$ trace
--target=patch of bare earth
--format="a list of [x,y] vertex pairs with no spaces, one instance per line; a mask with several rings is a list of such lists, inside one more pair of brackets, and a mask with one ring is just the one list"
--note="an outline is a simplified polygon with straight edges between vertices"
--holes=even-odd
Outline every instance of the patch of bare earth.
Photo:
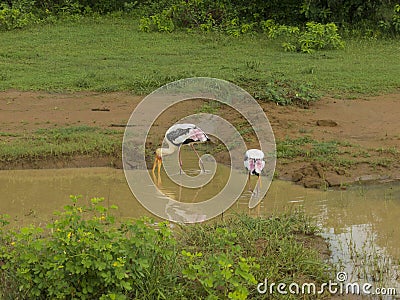
[[[316,159],[302,155],[290,158],[278,159],[276,171],[279,178],[295,181],[308,187],[339,186],[360,181],[383,181],[400,179],[400,93],[352,100],[326,98],[314,104],[307,109],[292,106],[288,107],[278,106],[272,103],[260,103],[269,119],[277,141],[300,138],[306,136],[315,141],[324,142],[337,141],[339,153],[332,159]],[[69,94],[34,92],[5,91],[0,93],[0,132],[5,134],[0,135],[0,143],[12,142],[12,133],[31,133],[37,129],[85,125],[120,130],[122,135],[130,115],[142,98],[128,93],[75,93]],[[192,114],[201,107],[203,101],[186,101],[173,107],[160,116],[150,133],[148,144],[151,150],[160,144],[167,128],[182,117]],[[70,158],[31,162],[0,163],[0,169],[21,168],[34,168],[94,166],[114,165],[120,168],[121,164],[114,158]],[[243,119],[226,106],[218,109],[218,114],[234,124],[243,123]],[[258,142],[249,138],[248,147],[256,147]],[[223,160],[228,157],[226,153],[218,153],[219,158]]]

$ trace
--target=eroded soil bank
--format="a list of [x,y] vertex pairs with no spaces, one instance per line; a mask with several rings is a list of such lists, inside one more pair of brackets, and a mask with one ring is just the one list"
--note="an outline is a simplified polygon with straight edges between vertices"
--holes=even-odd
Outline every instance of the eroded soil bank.
[[[357,182],[400,180],[400,93],[358,99],[341,99],[325,98],[313,104],[308,108],[278,106],[273,103],[259,102],[271,123],[278,145],[278,156],[276,174],[277,178],[295,181],[307,187],[345,186]],[[28,135],[38,129],[85,125],[116,130],[121,132],[121,138],[130,115],[142,98],[128,93],[74,93],[70,94],[35,92],[6,91],[0,93],[0,144],[11,143],[25,134]],[[121,167],[120,157],[79,156],[31,160],[0,161],[0,169],[12,169],[110,166]],[[181,118],[196,112],[208,110],[203,101],[192,100],[180,103],[161,115],[150,133],[148,144],[151,150],[160,144],[167,127]],[[229,107],[222,107],[213,108],[213,112],[228,120],[235,125],[242,124],[244,120],[240,115],[232,112]],[[255,139],[247,138],[248,147],[256,147],[257,143]],[[223,161],[228,155],[222,152],[214,155]]]

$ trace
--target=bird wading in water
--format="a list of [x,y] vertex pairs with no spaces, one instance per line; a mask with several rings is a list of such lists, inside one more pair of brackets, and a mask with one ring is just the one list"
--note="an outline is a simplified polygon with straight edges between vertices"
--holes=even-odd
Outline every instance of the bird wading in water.
[[170,127],[165,134],[165,138],[168,144],[168,148],[158,148],[156,151],[156,155],[153,166],[152,170],[153,176],[157,165],[158,171],[158,178],[160,178],[160,169],[162,164],[162,160],[164,156],[170,155],[178,150],[178,156],[180,168],[180,173],[182,173],[181,146],[184,145],[190,145],[196,154],[199,160],[201,166],[202,172],[205,172],[204,166],[202,161],[198,153],[194,147],[194,143],[200,143],[205,142],[210,140],[206,134],[200,128],[193,124],[185,123],[187,124],[176,124]]
[[[257,149],[250,149],[246,151],[244,159],[244,165],[248,172],[248,176],[247,185],[249,189],[250,183],[250,177],[251,175],[255,175],[258,177],[256,185],[253,191],[252,190],[252,194],[256,193],[258,196],[261,186],[261,178],[260,176],[263,169],[265,165],[264,157],[264,153],[261,150]],[[257,213],[259,216],[260,212],[260,202],[257,206]]]

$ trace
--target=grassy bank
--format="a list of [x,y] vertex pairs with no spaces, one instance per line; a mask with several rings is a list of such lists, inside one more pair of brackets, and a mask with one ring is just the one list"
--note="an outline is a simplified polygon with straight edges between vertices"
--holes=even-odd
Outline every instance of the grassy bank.
[[21,133],[9,134],[11,133],[0,132],[0,141],[2,141],[2,146],[0,152],[0,163],[12,165],[17,162],[22,161],[28,162],[41,161],[54,158],[58,159],[71,157],[79,155],[103,156],[114,157],[117,159],[121,159],[121,146],[122,134],[117,131],[101,129],[96,127],[82,126],[74,126],[72,127],[65,127],[53,129],[39,129],[29,134]]
[[[76,197],[72,197],[73,203],[65,208],[54,221],[41,228],[32,226],[16,230],[10,229],[5,216],[0,216],[0,295],[5,299],[47,299],[52,298],[109,299],[192,299],[196,297],[206,299],[264,299],[257,291],[257,284],[267,277],[269,282],[299,283],[310,282],[318,285],[329,279],[329,268],[314,248],[319,241],[315,236],[319,229],[302,215],[281,215],[268,218],[252,218],[240,215],[207,224],[199,224],[195,226],[176,226],[172,229],[165,223],[154,224],[150,219],[132,220],[116,220],[112,214],[113,207],[103,207],[100,198],[93,199],[87,207]],[[276,294],[272,297],[287,299],[287,295]]]
[[[312,54],[283,52],[279,40],[270,40],[262,33],[245,34],[235,37],[213,32],[203,34],[194,32],[148,33],[139,31],[137,18],[107,16],[61,22],[0,33],[0,90],[44,90],[54,92],[95,91],[105,92],[116,91],[129,91],[135,94],[146,94],[166,83],[185,77],[206,76],[229,80],[243,87],[262,101],[272,100],[280,104],[290,104],[294,101],[284,95],[301,95],[305,102],[315,101],[321,95],[340,97],[354,97],[394,91],[400,88],[399,40],[375,39],[348,39],[344,50],[317,51]],[[7,164],[23,160],[28,161],[83,155],[120,157],[121,133],[106,130],[76,127],[37,131],[26,134],[0,130],[0,163]],[[338,167],[348,167],[357,162],[370,163],[370,156],[377,153],[373,148],[370,153],[339,141],[309,141],[305,132],[304,139],[278,141],[278,159],[285,160],[325,161]],[[389,156],[371,162],[377,166],[391,164],[393,158]],[[218,108],[212,107],[201,111],[217,112]],[[392,154],[398,155],[398,149],[393,149]]]
[[181,78],[197,76],[206,76],[224,79],[244,86],[250,91],[258,90],[275,76],[279,75],[294,81],[312,84],[316,90],[326,94],[351,96],[355,95],[388,92],[400,87],[399,40],[379,40],[375,39],[347,40],[345,50],[318,51],[313,54],[304,54],[283,52],[279,41],[269,41],[265,35],[256,33],[235,37],[214,33],[203,34],[182,32],[166,33],[145,33],[139,31],[137,19],[103,17],[96,19],[84,19],[74,22],[68,21],[21,30],[0,33],[0,89],[67,91],[93,90],[98,91],[131,91],[136,94],[146,94],[166,83]]

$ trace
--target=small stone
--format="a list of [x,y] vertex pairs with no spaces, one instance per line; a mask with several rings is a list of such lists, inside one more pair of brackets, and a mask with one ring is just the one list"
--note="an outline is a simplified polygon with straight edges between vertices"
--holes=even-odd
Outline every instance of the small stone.
[[372,181],[376,181],[380,179],[379,175],[363,175],[361,176],[356,178],[356,181],[365,182]]

